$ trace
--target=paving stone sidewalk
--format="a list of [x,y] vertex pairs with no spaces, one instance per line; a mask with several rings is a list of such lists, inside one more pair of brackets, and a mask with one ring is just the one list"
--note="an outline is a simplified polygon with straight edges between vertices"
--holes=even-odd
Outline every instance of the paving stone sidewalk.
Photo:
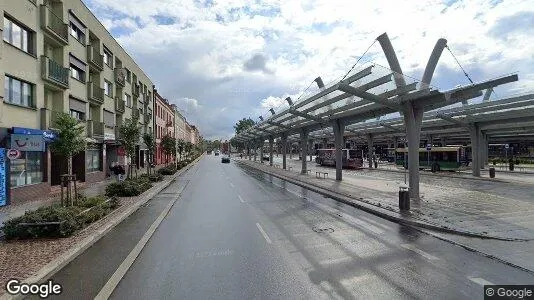
[[398,206],[398,193],[401,182],[367,175],[344,176],[341,182],[335,180],[335,169],[328,169],[330,178],[316,178],[315,168],[307,175],[299,174],[300,168],[290,161],[293,167],[291,171],[284,170],[279,167],[273,167],[244,159],[239,161],[248,165],[294,179],[350,197],[360,202],[372,205],[377,209],[386,209],[407,220],[417,220],[428,224],[461,232],[469,232],[484,236],[497,237],[507,239],[534,239],[534,199],[530,201],[518,200],[490,193],[462,188],[461,186],[446,186],[446,179],[436,178],[436,184],[420,184],[420,191],[423,199],[419,202],[412,201],[410,214],[400,213]]

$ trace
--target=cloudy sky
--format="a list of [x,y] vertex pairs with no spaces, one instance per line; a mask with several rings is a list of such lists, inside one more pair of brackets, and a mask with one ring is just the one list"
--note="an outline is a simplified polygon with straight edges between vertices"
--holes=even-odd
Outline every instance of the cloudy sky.
[[[284,97],[298,98],[317,76],[321,76],[325,84],[339,80],[371,45],[369,50],[356,67],[355,71],[375,62],[378,66],[388,66],[378,43],[373,43],[377,36],[387,31],[405,74],[416,79],[421,78],[425,64],[437,39],[442,37],[448,39],[448,46],[472,79],[476,82],[515,72],[519,74],[520,81],[495,89],[494,99],[534,91],[534,0],[484,0],[424,0],[402,1],[380,0],[367,1],[355,0],[288,1],[268,0],[83,0],[113,35],[147,73],[162,95],[180,107],[189,122],[198,125],[203,136],[208,139],[232,137],[234,131],[233,126],[237,120],[247,116],[257,120],[260,114],[266,115],[272,106],[278,111],[285,105]],[[441,90],[469,83],[451,54],[445,49],[431,84]],[[313,84],[306,94],[318,90]]]

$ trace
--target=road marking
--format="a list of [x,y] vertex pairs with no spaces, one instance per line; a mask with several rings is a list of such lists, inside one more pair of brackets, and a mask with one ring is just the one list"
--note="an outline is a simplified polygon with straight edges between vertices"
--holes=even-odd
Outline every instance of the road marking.
[[487,285],[495,285],[495,284],[484,279],[479,277],[468,277],[468,279],[482,286]]
[[345,262],[349,262],[352,261],[353,258],[348,256],[344,256],[346,257],[343,257],[332,259],[321,260],[319,263],[322,265],[328,265],[337,264]]
[[94,299],[108,299],[124,276],[132,265],[156,230],[167,215],[172,207],[178,199],[180,195],[185,188],[184,186],[178,193],[178,197],[177,197],[169,203],[158,217],[150,227],[145,233],[141,239],[132,250],[118,268],[113,274],[98,294]]
[[426,258],[430,260],[438,260],[440,259],[424,251],[419,249],[412,244],[401,244],[401,247],[412,251],[417,253]]
[[258,223],[256,223],[256,225],[263,236],[267,242],[267,243],[271,244],[272,242],[268,235],[266,233],[263,229],[261,225]]
[[231,188],[234,188],[234,185],[230,182],[229,184]]
[[245,203],[244,199],[239,195],[238,196],[238,197],[241,203]]

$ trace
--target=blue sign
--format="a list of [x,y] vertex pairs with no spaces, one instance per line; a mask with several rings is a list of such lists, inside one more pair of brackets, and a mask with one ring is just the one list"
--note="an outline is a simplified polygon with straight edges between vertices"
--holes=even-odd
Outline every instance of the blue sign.
[[12,129],[12,133],[14,134],[27,135],[35,135],[42,136],[42,138],[46,141],[51,141],[55,139],[57,135],[54,131],[46,130],[33,129],[29,128],[13,127]]
[[42,136],[36,135],[12,134],[11,135],[11,149],[15,149],[21,151],[41,151],[41,152],[45,151],[45,142]]
[[0,148],[0,207],[3,206],[7,205],[7,189],[6,182],[7,184],[6,175],[6,166],[7,162],[6,155],[6,149],[2,148]]

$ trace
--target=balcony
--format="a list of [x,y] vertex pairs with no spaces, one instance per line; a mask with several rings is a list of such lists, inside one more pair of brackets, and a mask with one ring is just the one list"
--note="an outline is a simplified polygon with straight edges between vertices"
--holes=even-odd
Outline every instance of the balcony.
[[138,119],[140,118],[140,114],[139,109],[132,108],[132,119]]
[[139,97],[140,93],[140,87],[138,83],[134,83],[133,85],[132,83],[132,94],[134,97],[135,98]]
[[124,87],[125,85],[125,76],[126,78],[125,69],[123,68],[115,68],[115,82],[120,86]]
[[88,94],[88,100],[94,104],[99,105],[103,104],[104,102],[104,89],[99,87],[98,85],[92,82],[88,82],[87,84]]
[[68,25],[64,22],[62,18],[58,16],[53,12],[51,8],[46,5],[40,5],[40,12],[41,26],[44,31],[51,39],[55,43],[60,46],[64,46],[69,43],[68,36]]
[[104,123],[102,122],[95,121],[91,120],[87,120],[87,137],[96,138],[102,139],[104,136]]
[[125,111],[125,101],[119,98],[115,98],[115,109],[117,114],[123,114]]
[[91,45],[87,45],[87,60],[89,63],[90,68],[94,70],[99,72],[103,71],[104,67],[103,59],[103,55],[99,53],[101,52],[96,48]]
[[[41,108],[40,110],[41,118],[41,130],[57,129],[56,123],[59,115],[63,113],[63,112],[51,110],[45,108]],[[79,124],[83,124],[84,129],[86,125],[82,123],[87,122],[83,120],[79,120]]]
[[69,89],[69,68],[66,68],[61,65],[53,60],[45,56],[41,56],[41,73],[43,80],[51,86],[57,89]]

